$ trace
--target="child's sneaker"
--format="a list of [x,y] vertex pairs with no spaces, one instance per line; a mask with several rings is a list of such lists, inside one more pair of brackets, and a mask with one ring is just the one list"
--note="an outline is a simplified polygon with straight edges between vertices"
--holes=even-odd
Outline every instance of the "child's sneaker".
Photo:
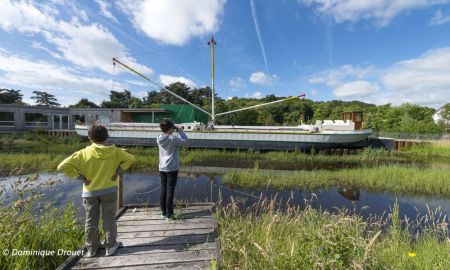
[[97,249],[93,250],[87,249],[86,253],[82,256],[86,258],[91,258],[96,256],[97,252]]
[[116,252],[118,248],[122,246],[122,243],[118,241],[114,246],[110,248],[106,248],[106,252],[105,256],[111,256]]

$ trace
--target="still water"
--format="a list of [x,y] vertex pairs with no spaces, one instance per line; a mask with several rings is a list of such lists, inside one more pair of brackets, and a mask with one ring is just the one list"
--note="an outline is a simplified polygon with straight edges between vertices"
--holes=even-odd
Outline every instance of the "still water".
[[[281,207],[288,202],[292,206],[304,206],[306,201],[310,202],[313,208],[319,208],[333,211],[344,208],[357,213],[364,217],[386,215],[392,208],[396,199],[398,200],[400,216],[414,219],[419,215],[423,215],[436,210],[442,215],[450,216],[450,198],[435,198],[416,196],[407,196],[384,193],[368,192],[361,190],[346,188],[334,188],[310,191],[300,188],[285,190],[266,188],[258,190],[239,188],[231,188],[222,184],[221,177],[222,171],[213,167],[206,170],[204,166],[200,173],[194,172],[195,168],[187,168],[180,172],[175,192],[175,200],[185,202],[202,202],[209,201],[218,202],[221,195],[221,202],[224,206],[232,200],[245,200],[245,206],[249,207],[260,199],[275,199]],[[50,186],[44,185],[42,201],[53,202],[56,207],[63,208],[70,202],[74,204],[78,210],[78,216],[82,217],[84,213],[81,197],[82,186],[81,182],[70,179],[61,174],[43,174],[38,176],[31,186],[48,183],[50,179],[59,182]],[[137,173],[133,172],[124,174],[124,204],[158,204],[160,188],[158,172]],[[6,191],[3,195],[5,204],[10,203],[15,199],[8,199],[7,193],[11,193],[12,184],[19,179],[24,179],[28,176],[0,178],[0,186]]]

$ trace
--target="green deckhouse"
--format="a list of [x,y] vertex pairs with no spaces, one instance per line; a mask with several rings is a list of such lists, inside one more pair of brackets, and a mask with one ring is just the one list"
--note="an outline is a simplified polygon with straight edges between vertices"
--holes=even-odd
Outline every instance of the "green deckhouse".
[[163,119],[171,119],[176,123],[180,123],[201,122],[205,124],[208,122],[208,115],[196,108],[188,104],[182,105],[160,105],[160,107],[151,111],[147,111],[140,109],[130,109],[122,111],[122,113],[127,113],[130,117],[129,122],[140,123],[159,123]]

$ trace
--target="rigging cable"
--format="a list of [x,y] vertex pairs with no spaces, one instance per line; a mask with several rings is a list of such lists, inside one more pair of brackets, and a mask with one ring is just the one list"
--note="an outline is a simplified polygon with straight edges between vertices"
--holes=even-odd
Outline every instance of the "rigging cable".
[[[198,47],[198,49],[194,53],[190,54],[185,58],[171,70],[167,74],[171,75],[185,63],[199,52],[204,46],[201,46],[198,45],[194,46],[185,46],[181,48],[194,47]],[[166,86],[159,83],[155,82],[148,78],[147,78],[150,83],[158,87],[158,90],[161,92]],[[156,51],[138,54],[130,55],[131,56],[141,55],[151,53],[155,53],[164,51],[168,51],[176,49],[180,49],[178,48],[170,48],[172,49],[162,50]],[[185,105],[187,102],[185,101],[182,105],[181,109],[176,117],[177,120],[183,110]],[[186,101],[189,97],[189,93],[188,91],[188,96],[183,99],[186,99]],[[115,63],[113,60],[113,64],[115,68]],[[115,81],[115,72],[114,74],[114,83]],[[125,70],[125,69],[126,68],[122,67],[121,68]],[[116,60],[121,58],[115,58]]]
[[[183,49],[191,47],[193,48],[198,47],[202,47],[202,45],[188,45],[184,46],[172,48],[157,50],[153,51],[149,51],[140,53],[132,54],[127,55],[127,57],[131,57],[144,55],[149,54],[153,54],[170,51],[181,49]],[[116,57],[116,59],[125,59],[125,57]]]
[[[193,53],[189,55],[182,61],[177,65],[170,71],[169,70],[169,74],[173,74],[174,71],[178,69],[191,58],[199,52],[203,47],[199,46],[198,47],[200,48]],[[186,103],[187,102],[184,102],[176,118],[177,119],[178,119]],[[190,95],[190,94],[188,91],[188,96],[184,98],[186,99],[187,101]]]

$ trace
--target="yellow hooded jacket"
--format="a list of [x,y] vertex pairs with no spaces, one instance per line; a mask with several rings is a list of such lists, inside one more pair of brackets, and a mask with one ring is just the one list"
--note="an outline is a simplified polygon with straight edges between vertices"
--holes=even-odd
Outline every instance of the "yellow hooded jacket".
[[119,165],[124,170],[128,169],[133,164],[135,160],[134,156],[115,146],[106,146],[94,143],[85,148],[74,153],[59,164],[57,170],[72,178],[76,178],[82,175],[91,183],[88,185],[83,184],[83,192],[82,197],[90,197],[103,195],[112,193],[117,191],[118,181],[111,180]]

